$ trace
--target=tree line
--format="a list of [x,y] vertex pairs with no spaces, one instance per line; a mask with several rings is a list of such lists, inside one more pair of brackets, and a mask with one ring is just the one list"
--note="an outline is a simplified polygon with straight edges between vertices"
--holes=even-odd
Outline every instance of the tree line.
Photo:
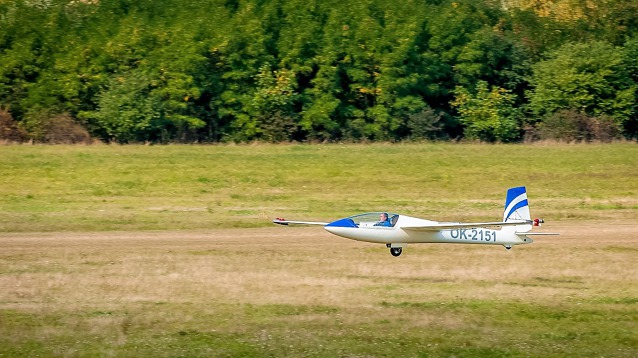
[[587,0],[357,0],[347,1],[325,0],[0,0],[0,139],[37,142],[78,141],[94,138],[109,142],[331,141],[467,140],[510,142],[535,139],[600,140],[638,137],[638,3],[634,0],[591,1]]

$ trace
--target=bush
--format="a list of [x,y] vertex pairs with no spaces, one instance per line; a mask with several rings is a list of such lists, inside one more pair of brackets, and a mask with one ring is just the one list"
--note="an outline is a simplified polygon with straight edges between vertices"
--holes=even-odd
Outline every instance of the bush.
[[35,142],[53,144],[91,144],[93,141],[87,130],[80,124],[75,121],[70,115],[65,113],[57,114],[53,114],[47,111],[41,111],[28,114],[20,124],[21,127],[25,129],[26,135],[29,139]]
[[27,139],[26,133],[23,129],[19,127],[17,122],[13,118],[12,116],[7,110],[0,108],[0,141],[17,142],[23,142]]
[[93,141],[87,130],[80,124],[74,121],[70,115],[66,114],[59,114],[47,119],[44,124],[44,133],[43,140],[45,143],[56,144],[91,144]]
[[410,139],[414,140],[431,139],[435,139],[440,135],[442,127],[442,114],[428,107],[419,112],[410,115],[407,121],[407,126],[410,131]]
[[620,127],[611,116],[603,115],[596,117],[592,117],[584,113],[574,110],[560,110],[547,117],[537,128],[538,138],[542,140],[555,140],[571,142],[587,142],[594,141],[609,142],[620,137],[621,131]]

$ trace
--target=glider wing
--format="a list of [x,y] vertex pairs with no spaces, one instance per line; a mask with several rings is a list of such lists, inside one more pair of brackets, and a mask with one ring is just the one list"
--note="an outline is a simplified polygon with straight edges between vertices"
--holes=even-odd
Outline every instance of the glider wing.
[[297,224],[302,225],[319,225],[324,226],[328,224],[329,223],[324,222],[320,222],[302,221],[294,221],[286,220],[282,218],[278,218],[274,220],[273,219],[273,223],[281,225]]

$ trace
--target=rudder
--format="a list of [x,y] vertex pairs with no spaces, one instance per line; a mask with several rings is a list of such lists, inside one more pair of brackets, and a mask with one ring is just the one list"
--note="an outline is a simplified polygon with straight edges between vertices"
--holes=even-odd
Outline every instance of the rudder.
[[530,210],[525,187],[521,186],[508,189],[505,204],[504,214],[503,218],[503,222],[507,222],[511,220],[531,220]]

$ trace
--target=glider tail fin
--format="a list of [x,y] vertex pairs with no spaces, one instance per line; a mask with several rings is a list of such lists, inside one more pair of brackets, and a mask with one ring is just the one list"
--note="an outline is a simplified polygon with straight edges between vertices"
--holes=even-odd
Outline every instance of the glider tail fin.
[[506,222],[514,220],[531,220],[531,218],[527,196],[526,190],[527,189],[523,186],[508,189],[505,204],[504,214],[503,218],[503,222]]

